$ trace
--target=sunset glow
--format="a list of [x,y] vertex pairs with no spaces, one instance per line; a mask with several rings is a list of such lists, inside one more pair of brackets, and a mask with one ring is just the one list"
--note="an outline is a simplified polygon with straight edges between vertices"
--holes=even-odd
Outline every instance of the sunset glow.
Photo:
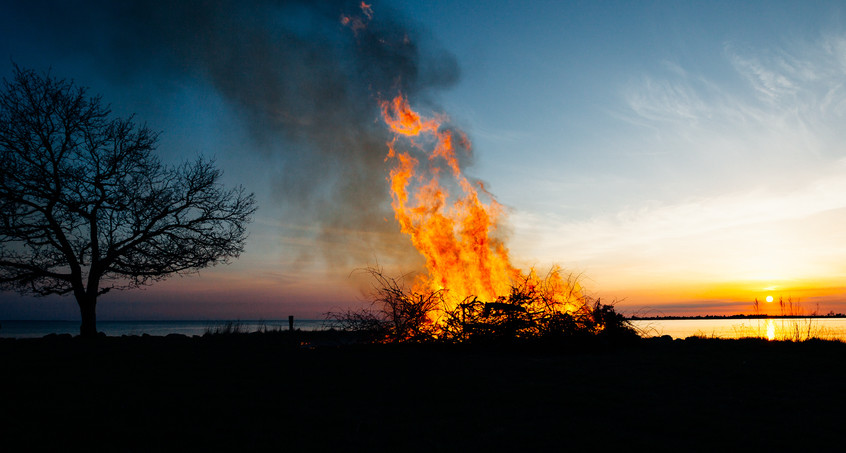
[[[846,7],[840,2],[755,2],[743,9],[731,3],[527,2],[518,6],[495,0],[486,6],[454,1],[385,3],[355,0],[344,2],[227,2],[198,14],[190,1],[141,17],[117,3],[102,6],[93,17],[88,8],[60,3],[45,15],[35,3],[21,2],[0,16],[3,77],[11,75],[14,64],[70,78],[107,102],[119,117],[133,117],[161,134],[158,152],[166,163],[214,156],[226,186],[244,185],[259,204],[243,254],[231,264],[158,283],[146,291],[108,292],[97,307],[104,317],[227,317],[254,319],[294,315],[316,319],[332,309],[360,306],[367,285],[350,276],[357,269],[377,264],[392,275],[416,275],[419,287],[448,290],[457,301],[469,295],[495,300],[515,282],[547,270],[580,276],[579,295],[612,303],[623,314],[694,315],[778,312],[780,299],[797,301],[807,313],[846,313],[846,113]],[[76,308],[59,295],[37,299],[2,293],[0,318],[70,318]]]

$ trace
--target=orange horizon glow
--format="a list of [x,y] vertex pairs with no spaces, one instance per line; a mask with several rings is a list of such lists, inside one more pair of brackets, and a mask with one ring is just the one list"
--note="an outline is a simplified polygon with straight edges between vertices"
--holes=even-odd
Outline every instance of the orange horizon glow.
[[[830,312],[841,313],[846,312],[846,304],[844,296],[846,289],[835,281],[800,281],[771,283],[758,281],[702,282],[666,282],[660,285],[623,288],[603,291],[600,295],[608,301],[616,303],[621,312],[646,316],[667,314],[691,316],[749,314],[754,314],[757,307],[758,314],[779,315],[785,310],[791,310],[798,314],[826,314]],[[767,302],[767,296],[773,297],[772,302]]]

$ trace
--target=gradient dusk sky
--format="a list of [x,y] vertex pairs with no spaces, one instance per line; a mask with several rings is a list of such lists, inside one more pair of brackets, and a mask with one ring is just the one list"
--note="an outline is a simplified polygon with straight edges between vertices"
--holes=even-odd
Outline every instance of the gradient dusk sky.
[[[555,263],[582,275],[589,294],[612,302],[625,314],[723,314],[751,312],[753,300],[771,296],[798,299],[810,310],[846,312],[846,3],[835,1],[686,2],[434,1],[373,2],[367,31],[341,25],[341,16],[360,14],[359,2],[259,1],[95,2],[5,1],[0,16],[0,75],[9,79],[14,64],[70,79],[100,95],[118,116],[131,115],[162,133],[158,150],[165,162],[178,162],[201,154],[214,157],[228,184],[242,184],[257,195],[259,206],[243,256],[233,264],[204,270],[197,276],[175,277],[144,289],[101,296],[98,306],[99,319],[272,319],[291,315],[316,319],[329,310],[362,304],[362,283],[351,271],[377,263],[393,273],[420,270],[422,262],[392,217],[384,157],[390,134],[379,119],[378,99],[403,89],[415,109],[445,115],[473,141],[473,160],[464,162],[467,175],[482,181],[507,211],[508,246],[515,265],[543,269]],[[0,319],[78,319],[73,298],[33,298],[1,293]]]

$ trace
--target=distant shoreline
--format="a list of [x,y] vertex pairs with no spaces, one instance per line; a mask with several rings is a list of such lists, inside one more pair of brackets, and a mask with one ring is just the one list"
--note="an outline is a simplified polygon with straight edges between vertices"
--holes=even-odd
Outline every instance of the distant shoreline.
[[840,313],[829,315],[779,315],[757,314],[714,315],[678,316],[634,316],[626,317],[627,320],[641,321],[644,320],[699,320],[722,319],[810,319],[827,319],[846,318],[846,314]]
[[[661,320],[699,320],[722,319],[839,319],[846,318],[846,314],[841,313],[821,315],[780,315],[758,314],[710,315],[690,315],[626,316],[625,319],[636,321]],[[138,324],[147,323],[170,323],[174,324],[181,323],[208,323],[215,324],[224,323],[261,324],[287,323],[287,317],[277,319],[208,319],[198,320],[192,319],[154,320],[150,319],[128,320],[100,320],[101,323],[134,323]],[[79,319],[47,319],[43,320],[27,319],[0,319],[0,325],[5,322],[20,323],[78,323]],[[328,321],[322,318],[295,318],[295,323],[306,323],[311,324]]]

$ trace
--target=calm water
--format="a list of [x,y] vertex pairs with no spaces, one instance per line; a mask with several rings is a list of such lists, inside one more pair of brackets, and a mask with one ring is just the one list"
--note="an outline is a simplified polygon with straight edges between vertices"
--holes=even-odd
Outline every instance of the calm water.
[[799,341],[811,338],[846,341],[846,318],[795,318],[791,319],[706,319],[684,320],[645,320],[631,321],[640,332],[642,336],[655,336],[668,335],[674,338],[685,338],[691,336],[698,336],[720,338],[735,338],[756,337],[774,340],[788,340]]
[[[103,332],[109,336],[136,335],[146,334],[156,336],[164,336],[170,334],[180,334],[189,336],[200,335],[216,329],[225,329],[229,322],[238,327],[240,332],[253,332],[263,330],[288,330],[288,319],[284,320],[250,321],[99,321],[97,325],[98,331]],[[77,335],[79,331],[79,321],[0,321],[0,338],[38,338],[50,334],[68,334]],[[317,330],[323,328],[324,321],[318,320],[295,319],[294,328],[302,330]]]
[[[643,336],[654,336],[669,335],[674,338],[685,338],[691,336],[726,338],[757,337],[781,340],[801,340],[816,338],[846,341],[846,318],[798,318],[794,319],[708,319],[686,320],[645,320],[631,321]],[[98,321],[98,330],[109,336],[142,335],[164,336],[170,334],[180,334],[189,336],[200,335],[216,329],[225,329],[228,323],[236,324],[241,332],[253,332],[263,330],[288,330],[288,319],[259,321]],[[0,321],[0,338],[36,338],[55,333],[78,335],[79,321]],[[318,330],[326,328],[323,320],[295,319],[295,328],[302,330]]]

